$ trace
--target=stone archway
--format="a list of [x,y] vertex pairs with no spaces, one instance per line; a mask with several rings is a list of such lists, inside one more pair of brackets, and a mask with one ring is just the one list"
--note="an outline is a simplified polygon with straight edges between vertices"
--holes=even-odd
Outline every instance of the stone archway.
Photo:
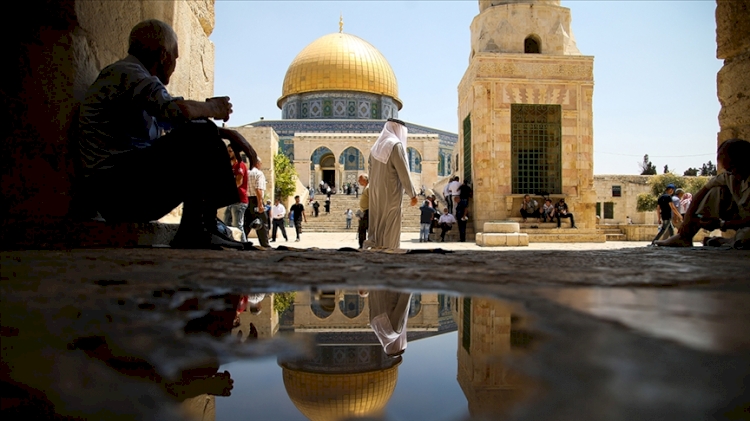
[[353,146],[349,146],[343,151],[339,157],[339,162],[341,170],[340,180],[343,188],[346,183],[356,184],[358,175],[365,170],[365,165],[364,154],[357,148]]
[[321,146],[314,150],[310,158],[310,168],[311,172],[310,177],[310,184],[317,187],[323,182],[327,183],[333,190],[337,183],[336,170],[336,162],[335,155],[332,150],[325,146]]

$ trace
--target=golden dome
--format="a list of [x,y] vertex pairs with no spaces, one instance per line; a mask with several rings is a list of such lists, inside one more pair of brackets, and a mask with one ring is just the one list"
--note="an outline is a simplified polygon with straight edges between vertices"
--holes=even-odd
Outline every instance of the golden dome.
[[392,97],[400,110],[402,105],[398,97],[398,86],[394,72],[384,56],[373,46],[361,38],[345,33],[332,33],[319,38],[304,48],[295,58],[287,70],[283,85],[282,95],[276,104],[281,108],[283,99],[295,94],[325,91],[347,91],[364,92]]
[[283,381],[289,397],[300,412],[312,421],[335,421],[354,417],[377,416],[384,410],[395,389],[398,375],[398,364],[384,370],[359,373],[313,373],[294,370],[283,367]]

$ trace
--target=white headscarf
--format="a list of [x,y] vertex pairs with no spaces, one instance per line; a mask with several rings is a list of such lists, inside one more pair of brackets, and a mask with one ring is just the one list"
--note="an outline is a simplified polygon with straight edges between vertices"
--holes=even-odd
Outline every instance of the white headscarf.
[[379,137],[371,149],[371,157],[383,163],[387,163],[394,146],[399,142],[403,145],[405,153],[407,149],[407,127],[393,121],[387,121]]

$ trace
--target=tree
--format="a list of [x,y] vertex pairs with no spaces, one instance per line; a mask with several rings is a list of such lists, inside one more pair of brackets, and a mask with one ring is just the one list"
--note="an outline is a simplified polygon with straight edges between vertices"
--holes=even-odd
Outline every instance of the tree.
[[291,196],[295,192],[296,186],[296,182],[297,172],[287,156],[282,153],[277,153],[274,158],[274,173],[275,179],[274,192],[276,197],[282,199],[282,200]]
[[279,314],[281,314],[289,308],[291,307],[295,300],[296,292],[291,291],[289,292],[275,293],[274,296],[273,306],[275,311]]
[[703,176],[713,176],[717,175],[717,169],[715,165],[710,161],[708,161],[708,163],[703,164],[703,165],[700,171],[700,175]]
[[697,168],[693,168],[691,167],[684,171],[683,175],[686,176],[698,176],[699,171]]
[[665,165],[664,168],[663,173],[665,174],[669,173],[668,165]]
[[649,160],[649,156],[646,154],[644,157],[643,161],[640,165],[641,171],[641,175],[656,175],[657,173],[655,165]]

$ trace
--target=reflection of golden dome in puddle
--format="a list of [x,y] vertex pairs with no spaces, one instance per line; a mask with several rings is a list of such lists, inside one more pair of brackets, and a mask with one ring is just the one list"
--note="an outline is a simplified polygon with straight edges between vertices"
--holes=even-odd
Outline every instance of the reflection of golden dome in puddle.
[[282,96],[278,101],[279,107],[286,97],[297,94],[324,91],[354,91],[388,96],[394,99],[400,110],[401,102],[398,98],[398,84],[393,70],[383,55],[373,46],[359,37],[344,33],[332,33],[319,38],[304,48],[294,59],[288,69],[283,84]]
[[358,373],[315,373],[293,370],[283,366],[283,378],[285,387],[290,398],[299,411],[312,421],[334,421],[353,417],[376,416],[380,414],[386,406],[395,389],[398,375],[396,364],[395,366],[383,370]]

